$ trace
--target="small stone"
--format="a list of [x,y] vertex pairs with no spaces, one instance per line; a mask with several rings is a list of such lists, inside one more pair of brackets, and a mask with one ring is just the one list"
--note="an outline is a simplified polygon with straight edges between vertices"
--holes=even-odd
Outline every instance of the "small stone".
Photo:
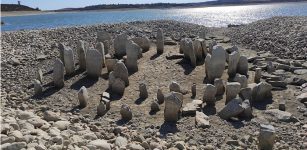
[[240,116],[248,118],[251,118],[252,116],[252,108],[249,100],[247,99],[243,101],[241,106],[243,106],[241,107],[245,110],[240,114]]
[[68,121],[58,121],[54,123],[54,127],[55,127],[60,130],[62,131],[67,129],[67,128],[70,124],[70,122]]
[[42,86],[40,81],[35,79],[33,82],[34,86],[34,91],[35,95],[40,95],[41,94],[43,90],[43,86]]
[[227,82],[226,87],[226,104],[233,99],[236,98],[239,93],[241,88],[241,84],[238,82]]
[[196,84],[194,82],[191,87],[192,98],[193,97],[197,96],[196,95]]
[[98,116],[102,116],[106,114],[105,113],[107,112],[107,109],[105,103],[102,102],[101,101],[97,107],[97,114]]
[[139,90],[140,92],[139,97],[143,99],[144,99],[148,98],[148,94],[146,84],[144,83],[140,83],[139,86]]
[[307,102],[307,92],[306,92],[304,93],[303,93],[297,96],[296,99],[297,100],[302,103],[303,103]]
[[133,143],[131,143],[127,145],[126,148],[130,150],[144,150],[146,149],[141,146],[141,145]]
[[197,108],[198,109],[199,109],[197,105],[191,102],[192,103],[187,103],[182,110],[182,115],[185,116],[195,116]]
[[243,100],[236,98],[232,100],[227,103],[227,104],[218,114],[221,118],[226,120],[232,117],[234,117],[238,115],[244,111],[244,109],[241,104]]
[[46,111],[43,116],[46,121],[56,121],[60,120],[60,116],[58,114],[51,111]]
[[261,73],[262,69],[260,68],[256,68],[255,70],[255,74],[254,81],[255,83],[259,83],[261,78]]
[[209,117],[202,112],[196,111],[195,119],[195,123],[197,127],[204,128],[208,128],[210,127],[209,120],[208,121]]
[[183,100],[183,95],[180,93],[175,92],[171,92],[165,96],[165,105],[164,114],[164,118],[166,122],[177,122],[177,121],[179,118],[180,114],[180,110],[182,106]]
[[128,144],[128,140],[124,137],[120,136],[116,138],[115,141],[115,145],[119,147],[124,147]]
[[242,100],[247,100],[245,99],[251,100],[252,96],[252,89],[249,87],[245,88],[242,88],[240,91],[239,95]]
[[175,147],[179,149],[180,150],[185,150],[186,149],[185,146],[185,142],[183,141],[179,141],[175,142]]
[[222,96],[224,94],[225,90],[224,83],[222,79],[218,78],[217,77],[214,81],[214,85],[217,89],[216,96]]
[[153,101],[151,104],[151,110],[152,112],[156,112],[160,110],[160,107],[157,101]]
[[275,142],[275,137],[276,137],[275,133],[275,129],[272,125],[268,125],[260,124],[260,133],[258,137],[259,145],[258,143],[258,148],[261,149],[270,150],[268,149],[273,149],[273,146]]
[[159,104],[165,103],[164,102],[164,95],[161,90],[162,89],[158,89],[157,94],[157,99]]
[[180,94],[181,90],[180,86],[176,81],[172,81],[170,85],[169,86],[170,91],[179,92]]
[[87,144],[87,147],[93,146],[96,148],[94,149],[107,150],[111,150],[111,144],[110,144],[106,141],[101,139],[97,139],[97,140],[92,141]]
[[114,70],[114,68],[115,64],[119,61],[116,59],[106,59],[105,61],[107,62],[105,62],[108,72],[110,72]]
[[87,105],[89,98],[88,92],[85,86],[82,86],[78,92],[79,105],[81,108],[85,108]]
[[203,100],[204,102],[210,105],[212,104],[214,105],[216,100],[215,96],[217,92],[217,89],[214,85],[210,84],[206,84],[203,89],[204,89]]
[[43,80],[43,73],[41,69],[38,69],[36,73],[36,78],[39,82],[40,81],[41,84]]
[[279,103],[279,110],[284,111],[286,110],[286,105],[284,100],[281,100]]
[[11,58],[10,62],[13,66],[17,66],[21,64],[21,63],[17,58],[13,57],[14,58]]
[[130,108],[127,104],[123,104],[121,107],[120,113],[122,117],[123,120],[127,120],[127,121],[132,119],[132,112]]
[[233,80],[235,82],[239,82],[241,84],[241,88],[246,88],[248,83],[248,81],[246,80],[248,80],[246,76],[244,75],[236,74]]
[[16,142],[12,143],[6,143],[1,145],[1,149],[4,150],[20,150],[24,148],[26,148],[27,145],[26,142]]
[[270,115],[275,117],[276,118],[280,121],[287,122],[295,121],[294,118],[291,113],[284,111],[283,111],[276,109],[269,109],[271,110],[266,110],[265,113],[270,114]]

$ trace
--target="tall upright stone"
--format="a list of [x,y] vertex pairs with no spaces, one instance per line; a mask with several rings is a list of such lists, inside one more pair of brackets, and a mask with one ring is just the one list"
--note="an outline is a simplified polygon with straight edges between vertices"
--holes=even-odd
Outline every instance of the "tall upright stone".
[[217,89],[216,96],[222,96],[224,94],[225,90],[225,88],[223,80],[219,78],[216,78],[214,81],[214,85],[216,88]]
[[238,82],[241,84],[241,88],[246,88],[248,83],[247,77],[244,75],[238,74],[237,73],[233,79],[233,81]]
[[194,65],[194,68],[197,64],[197,61],[196,54],[195,50],[193,46],[193,41],[191,40],[187,43],[186,47],[187,46],[186,48],[188,49],[188,53],[189,59],[193,67]]
[[102,42],[104,47],[104,54],[108,54],[110,49],[110,47],[111,37],[109,33],[103,30],[98,32],[97,33],[97,42]]
[[95,49],[90,49],[87,51],[86,58],[87,73],[90,77],[97,78],[100,76],[102,69],[102,56],[100,52],[99,52]]
[[128,37],[126,33],[122,33],[115,37],[114,42],[114,47],[115,55],[119,57],[121,57],[125,55],[126,55],[126,42],[128,41]]
[[268,61],[267,64],[267,72],[269,73],[273,73],[275,71],[275,67],[272,61]]
[[82,86],[78,92],[79,106],[82,108],[86,107],[88,103],[89,97],[88,92],[85,86]]
[[226,104],[233,99],[236,98],[236,97],[239,93],[241,88],[241,84],[238,82],[227,82],[226,87]]
[[180,110],[182,106],[183,100],[183,95],[180,93],[175,92],[171,92],[165,96],[165,105],[164,114],[164,118],[166,122],[177,122],[180,116]]
[[275,129],[272,125],[268,125],[260,124],[260,132],[258,138],[259,143],[258,144],[258,148],[261,150],[272,150],[275,142],[276,133],[275,135]]
[[207,78],[209,82],[209,83],[213,83],[215,78],[221,78],[221,77],[223,74],[225,67],[226,56],[225,55],[225,51],[222,46],[218,46],[218,45],[213,47],[212,55],[208,54],[206,57],[205,61],[206,73]]
[[204,91],[203,98],[203,102],[207,103],[209,105],[214,105],[216,101],[216,98],[215,97],[217,92],[217,88],[214,85],[210,84],[206,84],[203,89]]
[[246,76],[248,75],[248,60],[246,56],[240,56],[240,57],[237,68],[237,73],[239,73]]
[[193,43],[194,44],[195,54],[198,62],[199,61],[203,61],[207,53],[207,49],[206,44],[204,39],[197,38],[199,39],[195,39]]
[[79,40],[77,46],[77,52],[79,60],[79,65],[81,70],[85,70],[86,68],[86,53],[85,42],[81,40]]
[[102,67],[106,66],[105,65],[105,55],[104,44],[101,42],[100,42],[96,44],[96,48],[98,51],[99,52],[100,52],[102,59]]
[[126,87],[127,85],[128,87],[129,83],[128,75],[129,77],[128,70],[123,62],[120,61],[116,63],[114,67],[114,72],[113,70],[115,78],[119,78],[123,81],[124,81]]
[[180,86],[176,81],[172,81],[170,85],[169,86],[170,92],[174,91],[175,92],[179,92],[180,94],[181,90]]
[[65,47],[64,50],[64,61],[66,73],[67,74],[69,75],[74,73],[75,71],[75,60],[73,50],[69,47]]
[[259,83],[262,75],[262,69],[260,68],[256,68],[255,71],[254,81],[255,83]]
[[57,58],[58,59],[55,59],[53,70],[53,82],[56,87],[61,88],[64,86],[64,65],[61,60]]
[[64,43],[59,43],[58,46],[59,53],[59,57],[60,59],[63,63],[64,65],[64,50],[66,46],[65,47]]
[[192,98],[196,97],[196,83],[193,83],[191,87]]
[[272,91],[272,85],[268,83],[264,82],[262,82],[258,83],[254,88],[253,86],[252,93],[252,101],[255,102],[261,102],[269,99],[272,98],[272,94],[271,89]]
[[189,38],[185,38],[181,40],[180,45],[180,49],[184,55],[184,58],[188,60],[190,60],[190,57],[189,52],[194,50],[190,49],[193,47],[189,46],[191,47],[188,47],[188,43],[192,43],[193,41]]
[[106,67],[108,72],[110,72],[114,70],[114,68],[115,64],[119,61],[116,59],[106,59],[105,62]]
[[156,38],[157,54],[162,54],[164,51],[164,36],[163,31],[160,27],[160,29],[158,29]]
[[128,41],[126,44],[126,49],[127,57],[126,64],[128,71],[133,72],[139,71],[138,70],[138,66],[137,62],[139,55],[142,55],[142,51],[140,47],[132,41]]
[[228,74],[230,78],[232,78],[236,75],[237,67],[239,62],[240,56],[239,52],[235,51],[230,54],[229,55],[228,70]]

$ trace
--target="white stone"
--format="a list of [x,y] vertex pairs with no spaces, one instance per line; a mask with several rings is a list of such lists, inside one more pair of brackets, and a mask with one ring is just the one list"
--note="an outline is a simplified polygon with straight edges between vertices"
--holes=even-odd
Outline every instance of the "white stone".
[[180,110],[182,106],[183,100],[183,95],[180,93],[175,92],[171,92],[165,96],[165,105],[164,114],[164,118],[166,122],[177,122],[177,121],[179,118],[180,114]]
[[213,83],[215,78],[221,78],[221,77],[223,74],[225,67],[226,56],[225,55],[225,51],[223,48],[223,47],[217,45],[213,47],[212,55],[210,55],[208,54],[205,60],[206,74],[206,75],[208,79],[209,83]]
[[208,121],[209,117],[202,112],[196,111],[195,119],[195,123],[197,127],[203,128],[207,128],[210,127],[209,120]]
[[55,59],[53,71],[53,83],[54,83],[56,87],[60,88],[64,86],[64,67],[63,63],[60,59],[56,58],[58,59]]
[[86,107],[88,103],[89,97],[88,92],[85,86],[82,86],[78,92],[79,106],[82,108]]
[[236,75],[237,67],[239,62],[240,56],[239,52],[235,51],[230,54],[229,55],[228,70],[228,74],[230,78],[234,77]]
[[96,48],[98,51],[99,53],[100,51],[101,57],[102,62],[101,60],[102,63],[102,67],[106,66],[105,65],[105,55],[104,44],[101,42],[100,42],[96,44]]
[[162,29],[158,29],[156,38],[157,54],[162,54],[164,51],[164,39],[163,30]]
[[40,81],[40,83],[43,83],[43,73],[41,69],[38,69],[36,73],[36,79]]
[[73,51],[70,47],[65,47],[64,52],[64,61],[66,74],[70,75],[74,73],[75,71],[75,60],[74,56]]
[[210,84],[206,84],[203,89],[204,91],[203,97],[203,101],[208,104],[215,104],[216,98],[215,98],[217,90],[217,89],[214,85]]
[[87,68],[86,66],[87,74],[91,77],[98,78],[100,76],[102,69],[102,56],[100,52],[99,52],[95,49],[89,49],[86,54],[86,64]]
[[77,45],[77,52],[79,60],[79,66],[81,70],[85,70],[86,68],[86,51],[87,49],[85,47],[85,42],[81,40],[80,39]]

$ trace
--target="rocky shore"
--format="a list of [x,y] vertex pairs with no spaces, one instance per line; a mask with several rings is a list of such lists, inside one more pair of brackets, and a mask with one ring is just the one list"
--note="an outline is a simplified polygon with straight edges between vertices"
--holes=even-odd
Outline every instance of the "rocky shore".
[[[155,21],[114,24],[25,31],[1,32],[1,149],[135,149],[255,149],[272,146],[276,149],[307,149],[307,125],[307,63],[306,59],[307,31],[306,27],[307,17],[276,17],[241,26],[228,28],[209,28],[198,25],[173,21]],[[123,58],[118,56],[122,39],[128,39],[135,42],[129,43]],[[56,73],[61,75],[61,68],[54,68],[55,58],[65,70],[61,82],[54,82]],[[98,59],[81,61],[81,52]],[[110,62],[117,59],[115,66],[110,70]],[[137,54],[130,50],[140,49],[144,50]],[[99,69],[98,78],[92,79],[87,76],[96,76]],[[83,63],[87,64],[85,70],[80,69]],[[102,40],[102,46],[97,46],[97,41]],[[94,62],[100,62],[98,68]],[[67,74],[72,67],[72,74]],[[72,59],[67,60],[68,54]],[[63,62],[61,56],[66,57]],[[103,31],[103,36],[98,34]]]

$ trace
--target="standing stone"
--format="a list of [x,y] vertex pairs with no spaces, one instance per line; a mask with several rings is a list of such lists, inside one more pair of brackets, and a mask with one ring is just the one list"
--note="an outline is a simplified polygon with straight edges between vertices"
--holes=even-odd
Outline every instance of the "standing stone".
[[236,74],[236,75],[233,80],[233,81],[238,82],[241,84],[241,88],[246,88],[248,83],[247,78],[245,75]]
[[225,67],[226,56],[225,55],[225,51],[223,48],[223,47],[217,45],[213,47],[212,55],[210,55],[208,54],[205,60],[207,78],[208,78],[209,83],[213,83],[215,78],[221,78],[221,77],[223,74]]
[[115,55],[119,57],[121,57],[125,55],[126,55],[126,42],[128,41],[128,37],[126,33],[123,33],[117,36],[116,37],[114,40],[114,45]]
[[145,83],[140,83],[139,86],[140,95],[139,93],[140,98],[144,99],[148,98],[148,94],[146,84]]
[[196,83],[193,83],[191,87],[192,98],[193,97],[197,96],[196,95]]
[[97,107],[97,114],[98,116],[102,116],[106,114],[107,110],[106,105],[104,102],[100,102],[98,106]]
[[272,150],[275,142],[275,137],[276,137],[275,133],[275,129],[272,125],[268,125],[260,124],[260,132],[258,137],[259,145],[258,143],[258,148],[261,150]]
[[251,100],[252,98],[252,89],[249,87],[245,87],[247,88],[242,88],[240,91],[239,95],[242,100],[247,100],[245,99]]
[[151,104],[151,110],[152,112],[156,112],[160,110],[160,108],[159,104],[155,99]]
[[110,72],[114,70],[114,68],[115,64],[119,61],[116,59],[106,59],[105,63],[107,68],[108,72]]
[[202,45],[203,39],[196,39],[193,41],[193,45],[195,53],[197,60],[198,61],[202,61],[204,57],[203,55],[204,55],[203,49]]
[[240,57],[237,68],[237,73],[239,73],[246,76],[248,75],[248,61],[247,57],[243,56],[240,56]]
[[272,98],[272,94],[271,89],[272,91],[272,86],[269,84],[265,82],[261,82],[255,86],[252,90],[252,101],[255,102],[259,102],[264,101],[268,99]]
[[228,103],[226,105],[218,114],[221,118],[226,120],[232,117],[236,117],[237,116],[244,111],[244,109],[241,105],[242,101],[240,98],[236,98],[234,99],[233,99]]
[[217,90],[217,89],[214,85],[210,84],[206,84],[204,87],[204,89],[203,102],[207,103],[209,105],[213,104],[214,105],[216,101],[215,94],[216,96]]
[[228,70],[228,74],[230,78],[234,77],[236,74],[238,64],[240,57],[240,56],[239,52],[235,51],[230,54],[229,55]]
[[77,45],[77,52],[79,60],[79,65],[81,70],[85,70],[86,68],[86,50],[84,41],[80,40],[79,41]]
[[262,75],[261,74],[261,70],[262,72],[261,68],[256,68],[255,70],[255,74],[254,81],[255,83],[259,83]]
[[136,43],[138,46],[142,48],[142,52],[145,52],[149,50],[150,46],[150,40],[146,37],[136,37],[131,40]]
[[170,85],[169,86],[170,92],[174,91],[175,92],[179,92],[180,94],[181,90],[180,86],[176,81],[172,81]]
[[[214,48],[215,45],[216,47],[217,43],[215,40],[211,40],[213,41],[209,42],[208,47],[208,51],[209,49],[208,53],[212,54],[212,52]],[[226,62],[226,57],[225,60]]]
[[100,42],[96,44],[96,48],[98,51],[99,53],[100,51],[102,62],[102,67],[106,66],[105,65],[105,55],[104,44],[101,42]]
[[35,78],[33,82],[34,86],[34,89],[35,95],[40,95],[42,93],[43,89],[42,85],[40,81],[36,79]]
[[223,95],[225,91],[225,87],[222,79],[218,78],[217,77],[214,81],[214,85],[216,88],[217,89],[216,96],[222,96]]
[[78,92],[79,106],[82,108],[86,107],[88,102],[89,98],[88,92],[85,86],[82,86]]
[[226,104],[233,99],[236,98],[236,97],[240,91],[241,88],[241,84],[237,82],[227,82],[226,87]]
[[197,64],[196,52],[193,45],[193,41],[191,40],[187,43],[186,48],[188,49],[188,53],[189,59],[193,67],[195,67]]
[[113,71],[109,73],[109,79],[108,77],[109,84],[109,88],[111,88],[113,83],[115,82],[116,77],[114,76],[114,72]]
[[190,51],[194,51],[188,47],[188,43],[192,43],[193,41],[189,38],[185,38],[181,40],[180,44],[180,48],[183,54],[184,54],[184,58],[188,60],[190,60],[190,56],[189,55]]
[[69,75],[74,73],[75,71],[75,60],[74,56],[73,51],[70,47],[65,47],[64,52],[64,61],[66,73],[67,74]]
[[131,41],[128,41],[126,44],[126,50],[127,56],[126,65],[128,69],[130,72],[134,72],[138,71],[138,66],[137,61],[139,57],[139,55],[142,55],[142,51],[140,47],[138,45]]
[[124,94],[125,88],[125,83],[122,79],[118,78],[116,78],[112,84],[111,87],[112,92],[118,95],[122,96]]
[[120,113],[122,117],[122,119],[128,121],[132,119],[132,112],[130,108],[127,104],[123,104],[121,107]]
[[58,46],[58,48],[60,56],[59,56],[61,61],[64,63],[64,49],[66,48],[64,44],[63,43],[59,43]]
[[182,106],[183,100],[183,95],[180,93],[175,92],[171,92],[165,96],[165,105],[164,114],[164,118],[166,122],[177,122],[180,116],[180,110]]
[[122,62],[117,62],[114,67],[114,70],[113,73],[114,71],[114,75],[116,78],[120,78],[123,82],[124,80],[125,85],[127,86],[129,85],[129,81],[128,76],[128,74],[129,76],[128,71],[124,63]]
[[41,69],[38,69],[36,73],[36,79],[40,81],[41,84],[43,80],[43,74]]
[[58,59],[55,59],[53,71],[53,81],[56,87],[60,88],[64,86],[64,65],[61,60],[57,58]]
[[156,40],[157,44],[156,43],[157,49],[157,54],[162,54],[164,51],[164,39],[163,30],[162,29],[158,29],[157,34]]
[[86,64],[87,74],[91,77],[98,78],[100,76],[102,69],[102,56],[100,52],[99,52],[95,49],[90,49],[87,51],[86,58]]
[[180,40],[180,44],[179,53],[182,53],[180,54],[184,53],[185,42],[186,38],[184,38]]
[[165,98],[163,93],[162,93],[161,89],[158,89],[157,94],[157,99],[159,104],[165,103],[164,102],[164,98]]

